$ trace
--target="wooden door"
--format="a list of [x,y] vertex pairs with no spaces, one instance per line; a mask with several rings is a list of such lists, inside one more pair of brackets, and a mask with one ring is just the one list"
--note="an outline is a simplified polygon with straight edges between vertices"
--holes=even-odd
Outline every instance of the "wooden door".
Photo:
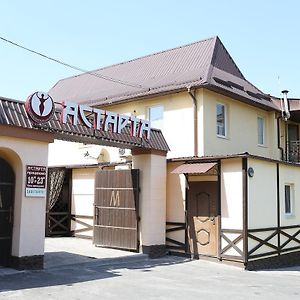
[[200,255],[206,255],[215,257],[217,256],[218,236],[218,224],[219,220],[218,213],[218,182],[189,182],[188,203],[188,228],[189,250],[191,255],[196,258]]
[[14,172],[8,163],[4,159],[0,158],[0,265],[4,266],[8,266],[10,261],[11,253],[12,238],[13,218],[13,205],[14,201],[15,179]]
[[94,220],[94,227],[93,240],[94,244],[99,246],[117,248],[131,250],[138,250],[138,209],[139,187],[139,170],[106,170],[96,172],[95,187]]

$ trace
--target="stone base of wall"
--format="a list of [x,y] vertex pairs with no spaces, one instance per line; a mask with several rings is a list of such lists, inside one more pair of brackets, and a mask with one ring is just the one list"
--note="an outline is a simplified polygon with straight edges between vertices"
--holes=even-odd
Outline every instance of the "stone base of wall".
[[16,256],[11,257],[11,262],[10,266],[18,270],[39,270],[43,269],[44,265],[44,256],[42,255],[35,255],[35,256],[15,257]]
[[300,266],[300,252],[298,251],[299,252],[288,253],[273,257],[265,258],[253,261],[249,261],[246,265],[245,269],[248,270],[253,271],[265,269],[272,269],[288,267],[296,266]]
[[163,256],[167,254],[166,247],[165,245],[156,245],[144,246],[143,244],[142,248],[142,252],[145,254],[148,254],[149,258],[158,258]]

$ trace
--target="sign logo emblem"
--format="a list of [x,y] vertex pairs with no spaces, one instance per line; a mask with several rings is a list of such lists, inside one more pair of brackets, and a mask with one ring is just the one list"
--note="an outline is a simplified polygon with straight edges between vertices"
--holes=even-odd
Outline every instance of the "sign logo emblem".
[[34,122],[39,123],[43,123],[48,122],[52,117],[54,113],[55,109],[54,101],[49,94],[42,92],[35,92],[35,93],[28,97],[25,105],[27,113]]

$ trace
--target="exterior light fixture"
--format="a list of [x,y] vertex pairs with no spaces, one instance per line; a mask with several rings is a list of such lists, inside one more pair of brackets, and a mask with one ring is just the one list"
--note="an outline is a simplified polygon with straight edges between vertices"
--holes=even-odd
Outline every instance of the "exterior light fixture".
[[252,178],[254,175],[254,169],[251,167],[249,167],[247,171],[248,175],[248,176]]

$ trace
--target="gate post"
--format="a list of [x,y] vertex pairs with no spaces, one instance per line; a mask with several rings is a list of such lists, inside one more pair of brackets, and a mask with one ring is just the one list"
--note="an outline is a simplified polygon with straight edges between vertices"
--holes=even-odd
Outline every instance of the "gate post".
[[147,254],[152,258],[158,257],[165,254],[166,222],[166,169],[167,165],[166,160],[166,152],[162,151],[147,150],[141,149],[134,149],[132,152],[133,169],[140,169],[140,193],[139,212],[140,216],[139,233],[142,252]]

